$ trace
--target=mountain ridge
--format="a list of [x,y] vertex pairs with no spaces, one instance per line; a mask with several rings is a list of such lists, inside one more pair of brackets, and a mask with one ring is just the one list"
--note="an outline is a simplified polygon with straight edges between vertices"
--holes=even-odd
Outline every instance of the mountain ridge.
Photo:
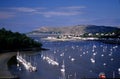
[[106,33],[116,31],[120,31],[120,28],[116,27],[108,26],[104,26],[90,25],[75,25],[77,26],[72,26],[58,27],[46,27],[48,26],[44,27],[41,27],[31,32],[32,33],[36,33],[45,34],[43,33],[48,34],[77,34],[92,33]]

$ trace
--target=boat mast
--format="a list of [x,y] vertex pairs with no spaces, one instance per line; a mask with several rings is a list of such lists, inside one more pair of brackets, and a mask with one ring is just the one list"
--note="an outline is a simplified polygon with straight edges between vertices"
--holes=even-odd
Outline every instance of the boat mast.
[[115,78],[115,72],[113,70],[113,79]]

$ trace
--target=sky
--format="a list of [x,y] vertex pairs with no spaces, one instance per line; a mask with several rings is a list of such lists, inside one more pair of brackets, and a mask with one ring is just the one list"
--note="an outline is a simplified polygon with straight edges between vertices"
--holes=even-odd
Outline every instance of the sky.
[[24,33],[32,31],[40,27],[45,27],[43,26],[52,27],[61,27],[66,26],[85,25],[96,25],[115,26],[119,26],[120,28],[120,0],[0,0],[0,28],[4,28],[3,27],[9,30],[11,30],[15,32],[17,31],[18,32]]

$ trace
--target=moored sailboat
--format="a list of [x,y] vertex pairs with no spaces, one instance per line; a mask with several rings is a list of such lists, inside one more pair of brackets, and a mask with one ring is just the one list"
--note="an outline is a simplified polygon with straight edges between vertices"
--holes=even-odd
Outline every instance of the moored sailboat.
[[18,62],[22,64],[25,68],[27,70],[31,72],[33,72],[37,71],[37,69],[34,65],[33,67],[32,64],[24,59],[22,56],[23,55],[18,54],[20,53],[18,51],[17,54],[16,58]]

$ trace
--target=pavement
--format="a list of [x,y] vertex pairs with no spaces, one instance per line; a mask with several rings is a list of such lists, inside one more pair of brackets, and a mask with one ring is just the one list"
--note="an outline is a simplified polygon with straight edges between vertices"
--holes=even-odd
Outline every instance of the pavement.
[[3,78],[5,79],[10,78],[8,79],[12,78],[15,78],[15,76],[11,74],[11,73],[8,68],[7,63],[12,56],[16,55],[16,52],[11,52],[7,53],[4,53],[0,54],[0,79]]

